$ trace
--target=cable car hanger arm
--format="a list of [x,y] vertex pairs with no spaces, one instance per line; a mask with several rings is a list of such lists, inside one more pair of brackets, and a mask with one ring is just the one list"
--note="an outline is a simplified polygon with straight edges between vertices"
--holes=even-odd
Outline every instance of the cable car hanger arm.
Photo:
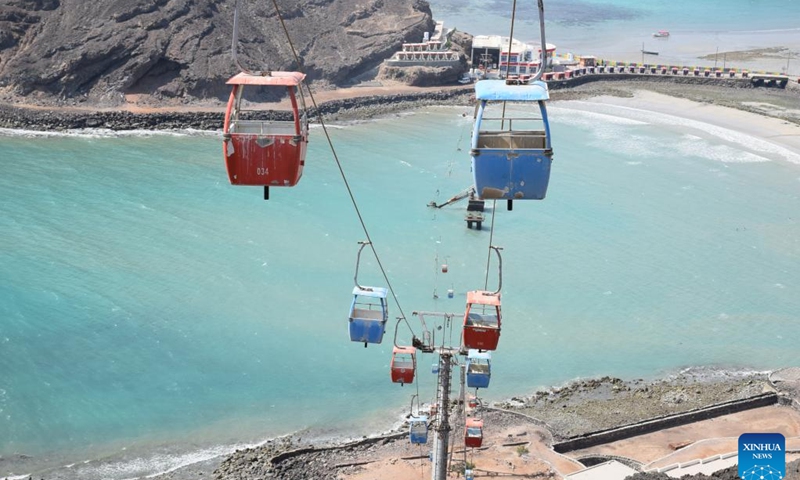
[[532,81],[536,81],[540,80],[546,66],[547,54],[545,35],[544,10],[543,0],[538,0],[538,7],[540,28],[541,46],[541,51],[540,64],[537,72],[532,79]]
[[[499,294],[502,288],[502,257],[500,252],[503,248],[492,245],[489,245],[489,255],[491,255],[491,251],[493,251],[497,254],[498,262],[498,285],[497,289],[491,294],[495,295]],[[487,285],[484,286],[485,289],[488,288],[488,271],[489,263],[487,260],[487,270],[486,275],[487,281]]]
[[364,287],[359,284],[358,279],[358,274],[360,262],[361,254],[364,248],[372,242],[368,241],[358,241],[360,247],[358,251],[356,264],[354,278],[354,282],[356,287],[362,290],[370,291],[373,289],[370,287]]
[[238,20],[239,0],[235,0],[233,29],[231,50],[234,62],[241,71],[250,75],[259,76],[270,76],[272,71],[268,68],[264,71],[252,71],[244,67],[240,62],[238,56],[238,29],[239,25]]

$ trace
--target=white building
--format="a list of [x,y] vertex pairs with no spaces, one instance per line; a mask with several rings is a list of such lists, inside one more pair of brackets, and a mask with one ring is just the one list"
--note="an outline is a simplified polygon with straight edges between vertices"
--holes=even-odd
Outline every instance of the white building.
[[[530,75],[535,73],[538,68],[541,55],[540,44],[530,45],[515,39],[511,39],[507,36],[493,35],[480,35],[473,38],[471,57],[472,65],[485,71],[489,69],[498,71],[501,76],[505,75],[508,68],[511,75]],[[555,53],[556,46],[548,43],[546,47],[547,51],[548,65],[552,65],[552,59]]]
[[444,32],[443,22],[437,22],[435,29],[432,35],[425,31],[422,43],[402,43],[402,49],[394,54],[385,64],[391,66],[440,66],[456,64],[459,62],[459,54],[449,49],[449,32]]

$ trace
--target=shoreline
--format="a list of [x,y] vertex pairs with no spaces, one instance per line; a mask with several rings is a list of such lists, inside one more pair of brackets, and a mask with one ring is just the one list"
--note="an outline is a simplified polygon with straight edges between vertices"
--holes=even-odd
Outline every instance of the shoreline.
[[[547,454],[556,453],[549,447],[563,440],[660,416],[688,411],[695,408],[758,395],[769,382],[769,375],[784,369],[769,371],[696,366],[665,373],[649,380],[638,378],[622,379],[609,376],[579,379],[490,403],[484,412],[491,425],[487,429],[488,438],[532,434],[526,425],[536,428]],[[406,425],[402,424],[398,428],[360,437],[332,438],[328,435],[317,435],[312,428],[259,442],[249,447],[188,463],[172,465],[162,471],[131,478],[152,478],[158,480],[194,480],[213,478],[220,480],[268,478],[294,479],[313,478],[359,478],[359,473],[369,472],[368,465],[377,466],[381,463],[417,455],[417,447],[409,445]],[[47,480],[73,478],[65,465],[22,475],[16,474],[1,478],[39,478]],[[93,464],[98,471],[115,471],[126,463],[107,458],[85,460],[82,464]],[[83,474],[91,474],[91,470],[83,470]],[[387,480],[401,477],[387,476]]]
[[[752,113],[780,118],[800,125],[800,109],[792,108],[800,98],[800,84],[789,83],[783,88],[756,86],[748,82],[696,77],[663,77],[645,74],[594,74],[549,83],[552,102],[602,96],[629,97],[634,90],[646,90],[696,101],[735,108]],[[222,129],[225,106],[193,105],[148,107],[131,104],[116,108],[7,104],[0,106],[0,128],[37,131],[64,131],[84,129],[135,130],[165,130],[192,129],[214,131]],[[394,85],[377,87],[353,87],[314,93],[321,114],[325,120],[364,120],[427,106],[442,105],[468,106],[473,104],[473,85],[438,87],[413,87]],[[281,103],[256,105],[270,116],[288,115],[287,104]],[[757,104],[768,104],[777,101],[777,108],[765,109]],[[311,114],[311,121],[316,123],[316,114]],[[309,111],[314,109],[309,102]]]
[[[598,430],[636,424],[636,413],[645,415],[639,421],[690,412],[699,406],[719,405],[735,400],[763,398],[764,391],[770,389],[769,372],[737,370],[721,370],[710,367],[695,367],[649,381],[608,377],[577,380],[527,395],[493,403],[483,410],[482,417],[488,421],[486,440],[507,447],[526,445],[526,449],[543,458],[546,465],[531,466],[541,475],[561,479],[564,469],[576,471],[583,467],[577,461],[572,464],[564,454],[551,448],[560,441],[590,435]],[[195,468],[154,476],[159,480],[188,480],[210,475],[219,480],[273,477],[284,479],[319,478],[327,479],[344,478],[364,479],[373,478],[380,472],[382,478],[389,480],[404,478],[412,471],[419,472],[419,468],[427,461],[427,456],[417,454],[417,448],[409,444],[405,425],[395,431],[351,441],[321,445],[297,443],[291,438],[282,443],[270,442],[260,447],[237,451],[221,460],[213,470]],[[535,473],[515,464],[510,472],[486,470],[513,477],[525,477]],[[579,411],[587,422],[574,421],[575,411]],[[413,464],[413,468],[405,468],[402,463]]]

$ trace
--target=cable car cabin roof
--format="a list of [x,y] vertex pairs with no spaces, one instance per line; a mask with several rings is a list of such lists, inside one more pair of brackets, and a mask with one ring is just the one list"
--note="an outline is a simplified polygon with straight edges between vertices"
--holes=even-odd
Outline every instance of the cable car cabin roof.
[[292,72],[274,71],[267,75],[253,75],[245,73],[240,73],[229,79],[226,83],[229,85],[254,85],[277,86],[297,86],[304,80],[305,74],[298,72]]
[[388,293],[388,289],[383,287],[368,287],[362,288],[355,286],[352,293],[355,295],[368,297],[381,298],[386,298]]
[[546,83],[542,81],[532,82],[528,84],[512,85],[507,85],[505,80],[482,80],[475,83],[475,92],[477,100],[511,101],[538,101],[549,100],[549,91]]
[[468,428],[482,428],[483,426],[483,420],[479,419],[473,417],[471,418],[467,418],[466,421],[466,425],[464,425]]
[[467,294],[467,304],[480,304],[485,305],[500,306],[500,294],[495,294],[494,292],[482,291],[469,291]]
[[483,352],[479,350],[475,349],[469,349],[468,355],[468,359],[479,359],[490,360],[491,358],[491,353],[487,351],[488,352]]
[[400,346],[394,346],[393,349],[393,354],[408,354],[415,355],[416,351],[416,347]]

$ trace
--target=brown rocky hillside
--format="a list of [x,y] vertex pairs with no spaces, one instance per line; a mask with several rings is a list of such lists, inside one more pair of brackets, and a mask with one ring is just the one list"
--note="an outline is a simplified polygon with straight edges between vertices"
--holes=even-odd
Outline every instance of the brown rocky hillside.
[[[0,97],[37,103],[76,102],[113,105],[121,102],[124,94],[147,94],[158,100],[173,99],[184,101],[213,98],[225,99],[229,93],[224,81],[237,71],[230,54],[235,0],[0,0]],[[342,86],[359,75],[374,69],[405,41],[417,41],[434,26],[429,4],[424,0],[278,0],[279,7],[310,79],[316,85]],[[296,69],[293,58],[271,0],[240,0],[240,57],[243,64],[253,69]]]

